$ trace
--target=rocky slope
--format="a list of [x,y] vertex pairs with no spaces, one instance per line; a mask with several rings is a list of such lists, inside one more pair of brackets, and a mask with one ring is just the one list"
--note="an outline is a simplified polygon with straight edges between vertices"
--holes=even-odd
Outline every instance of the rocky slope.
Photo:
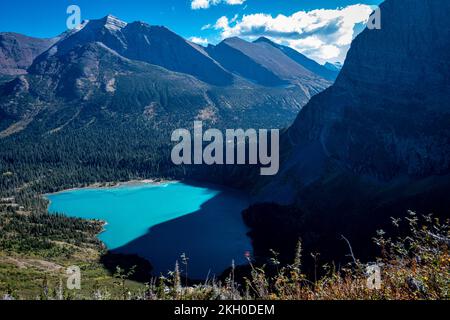
[[254,41],[254,43],[265,43],[274,47],[280,50],[287,56],[310,71],[326,79],[331,81],[335,81],[339,73],[340,68],[335,67],[332,69],[327,68],[328,63],[324,66],[309,58],[297,51],[289,47],[277,44],[265,37],[261,37]]
[[113,16],[109,15],[101,19],[89,21],[77,32],[56,44],[48,53],[40,58],[44,60],[53,54],[63,55],[77,46],[98,41],[127,59],[145,62],[163,67],[169,70],[193,75],[199,79],[212,84],[223,85],[231,84],[233,76],[209,57],[198,47],[162,26],[152,26],[142,22],[127,23]]
[[0,75],[14,75],[25,74],[27,69],[32,63],[36,57],[48,49],[58,40],[56,39],[38,39],[15,33],[11,33],[0,33]]
[[262,85],[273,86],[279,86],[293,84],[299,85],[306,92],[310,92],[311,96],[317,93],[318,85],[323,77],[309,70],[299,63],[292,59],[276,46],[263,41],[251,43],[236,37],[224,40],[216,46],[209,45],[206,52],[227,69],[243,77]]

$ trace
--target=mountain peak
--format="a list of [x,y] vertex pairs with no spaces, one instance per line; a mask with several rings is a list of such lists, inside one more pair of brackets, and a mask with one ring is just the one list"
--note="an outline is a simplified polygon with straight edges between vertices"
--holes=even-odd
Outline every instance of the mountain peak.
[[324,67],[328,69],[328,70],[335,71],[339,72],[342,68],[343,67],[342,63],[338,62],[332,63],[330,62],[326,62],[324,65]]
[[260,37],[254,41],[252,42],[256,43],[260,43],[263,42],[271,44],[274,44],[274,42],[268,38],[263,36],[261,37]]
[[110,14],[101,19],[102,22],[106,28],[114,31],[119,30],[125,27],[127,24],[126,22]]
[[222,42],[225,43],[243,43],[248,42],[236,36],[233,37],[230,37],[223,40]]

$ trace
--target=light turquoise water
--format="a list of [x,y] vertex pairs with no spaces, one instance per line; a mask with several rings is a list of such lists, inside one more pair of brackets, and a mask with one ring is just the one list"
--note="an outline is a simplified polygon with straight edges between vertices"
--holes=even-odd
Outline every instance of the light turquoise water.
[[75,190],[49,195],[48,198],[51,202],[49,209],[50,213],[61,213],[73,217],[104,220],[108,223],[103,233],[98,236],[110,250],[116,249],[145,234],[149,228],[156,225],[199,210],[202,204],[217,195],[220,191],[197,187],[193,187],[180,183],[170,183],[161,185],[153,185],[149,184],[133,186],[123,186],[115,188],[85,189]]
[[204,277],[209,270],[220,272],[229,266],[233,258],[238,263],[243,261],[244,252],[251,250],[251,244],[246,234],[247,230],[241,218],[241,211],[247,207],[248,203],[245,197],[235,192],[210,186],[206,187],[181,183],[169,183],[160,185],[149,184],[108,188],[72,190],[46,196],[51,201],[49,213],[62,213],[68,216],[104,220],[108,223],[99,237],[106,245],[108,249],[122,253],[137,254],[150,260],[156,272],[165,272],[171,268],[181,253],[186,252],[191,258],[191,272],[199,277]]

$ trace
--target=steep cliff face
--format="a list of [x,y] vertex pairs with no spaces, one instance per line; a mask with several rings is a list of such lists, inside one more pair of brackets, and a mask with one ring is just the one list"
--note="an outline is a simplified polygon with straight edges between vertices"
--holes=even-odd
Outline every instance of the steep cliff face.
[[[381,5],[382,21],[382,30],[366,30],[354,40],[343,69],[334,85],[314,98],[305,107],[284,137],[284,160],[281,173],[270,189],[276,186],[283,191],[277,194],[287,202],[293,202],[302,189],[320,180],[342,172],[366,178],[377,183],[388,183],[402,179],[413,181],[431,176],[449,174],[450,164],[450,26],[448,22],[450,3],[446,1],[416,0],[412,1],[389,0]],[[288,197],[282,195],[286,190]]]
[[[390,217],[404,216],[407,210],[413,210],[421,214],[431,213],[448,218],[450,206],[450,79],[450,25],[448,21],[450,2],[442,0],[386,0],[381,6],[382,30],[366,30],[354,40],[343,68],[334,85],[316,96],[303,108],[293,125],[282,137],[280,149],[282,156],[280,172],[276,178],[263,181],[257,186],[257,204],[245,212],[244,217],[250,227],[256,253],[265,256],[271,247],[288,256],[294,252],[293,240],[301,237],[307,249],[320,251],[322,258],[338,259],[344,257],[348,249],[340,240],[343,234],[351,240],[355,254],[360,258],[370,254],[371,242],[366,239],[380,229],[390,228]],[[271,232],[277,232],[277,240],[266,236]]]

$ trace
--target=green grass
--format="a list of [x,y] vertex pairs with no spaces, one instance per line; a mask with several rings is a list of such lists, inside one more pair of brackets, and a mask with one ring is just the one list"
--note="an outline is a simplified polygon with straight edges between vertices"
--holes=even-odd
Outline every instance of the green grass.
[[[107,298],[116,299],[123,298],[122,294],[123,290],[119,279],[113,275],[107,270],[97,261],[83,261],[76,259],[72,259],[53,260],[48,262],[56,263],[64,267],[59,270],[46,270],[37,266],[28,265],[25,267],[20,267],[14,263],[5,260],[5,254],[3,251],[0,255],[0,297],[6,294],[10,294],[16,299],[43,299],[44,286],[48,287],[48,299],[56,298],[54,292],[58,290],[61,282],[63,290],[66,286],[67,280],[66,268],[73,265],[79,266],[81,271],[81,290],[64,290],[64,297],[67,299],[88,299],[92,298],[98,289]],[[126,280],[125,284],[127,291],[134,292],[138,292],[144,289],[145,285],[137,282]],[[7,256],[25,263],[37,257],[24,257],[8,253]]]

